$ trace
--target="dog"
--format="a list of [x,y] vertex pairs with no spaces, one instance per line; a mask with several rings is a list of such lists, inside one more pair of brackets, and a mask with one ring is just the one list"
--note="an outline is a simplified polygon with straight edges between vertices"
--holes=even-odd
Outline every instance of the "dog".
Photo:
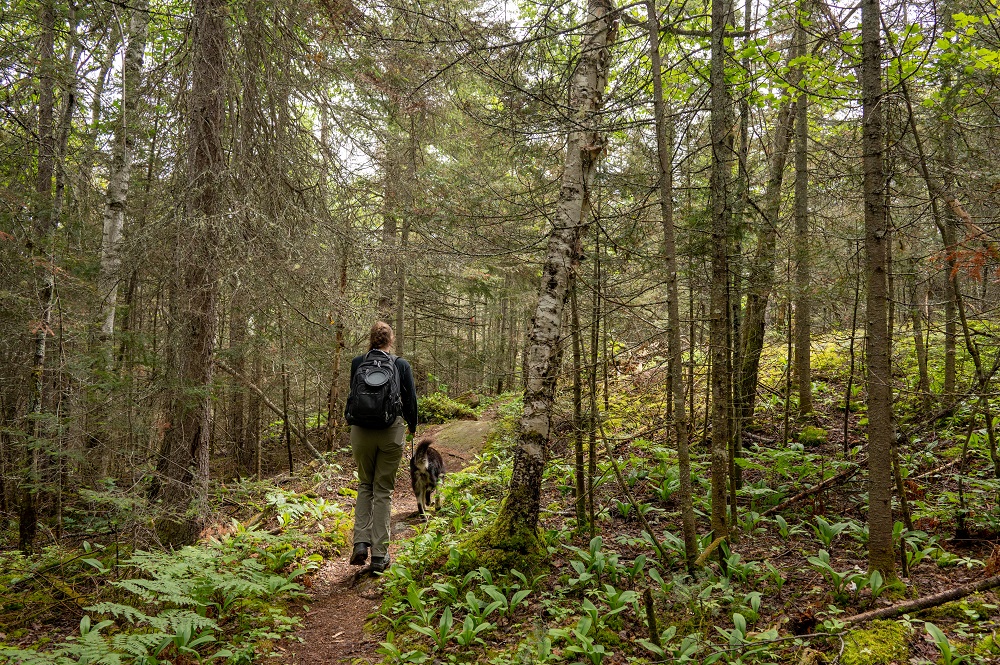
[[[439,452],[431,447],[432,439],[424,439],[417,446],[409,464],[412,489],[417,500],[417,514],[423,516],[431,501],[431,497],[445,471],[443,459]],[[435,508],[440,508],[440,492],[436,497]]]

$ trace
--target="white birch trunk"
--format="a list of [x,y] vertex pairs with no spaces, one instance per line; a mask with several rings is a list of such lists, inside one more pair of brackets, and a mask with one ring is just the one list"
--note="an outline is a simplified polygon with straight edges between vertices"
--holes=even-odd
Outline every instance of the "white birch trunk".
[[616,28],[613,5],[607,0],[588,0],[586,25],[588,32],[583,36],[580,59],[570,89],[571,129],[568,135],[565,165],[553,228],[550,235],[536,310],[526,347],[526,383],[523,414],[520,423],[520,439],[514,457],[514,466],[508,495],[497,521],[498,539],[526,529],[533,534],[538,522],[541,479],[546,457],[553,400],[560,356],[560,330],[572,273],[579,259],[581,234],[586,226],[589,209],[589,191],[605,142],[598,126],[609,66],[608,48],[613,41]]
[[100,271],[98,286],[101,305],[101,337],[106,340],[110,339],[114,332],[118,285],[121,262],[118,250],[123,229],[128,192],[138,104],[144,52],[147,39],[148,15],[148,0],[135,0],[130,18],[123,63],[121,109],[114,131],[113,153],[110,166],[103,219]]

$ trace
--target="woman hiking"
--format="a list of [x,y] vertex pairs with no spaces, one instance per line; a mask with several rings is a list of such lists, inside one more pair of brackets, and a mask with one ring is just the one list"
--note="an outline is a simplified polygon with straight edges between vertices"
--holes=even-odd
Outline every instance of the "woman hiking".
[[383,321],[377,321],[371,329],[368,352],[352,359],[350,391],[345,411],[346,421],[351,425],[350,438],[353,457],[357,465],[359,484],[355,513],[351,565],[364,565],[371,553],[370,569],[374,573],[381,574],[389,565],[388,547],[390,535],[391,496],[394,489],[396,473],[402,457],[407,430],[412,440],[417,424],[417,404],[413,375],[410,365],[405,359],[393,355],[395,337],[391,327]]

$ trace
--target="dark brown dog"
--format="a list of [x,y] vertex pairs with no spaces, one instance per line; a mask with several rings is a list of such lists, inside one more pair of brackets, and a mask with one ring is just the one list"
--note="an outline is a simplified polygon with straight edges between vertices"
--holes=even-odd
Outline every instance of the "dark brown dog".
[[[432,494],[445,473],[445,469],[442,457],[436,450],[430,447],[431,439],[424,439],[418,444],[410,462],[411,485],[417,501],[419,515],[424,515],[427,507],[430,503]],[[437,494],[435,508],[440,508],[440,494]]]

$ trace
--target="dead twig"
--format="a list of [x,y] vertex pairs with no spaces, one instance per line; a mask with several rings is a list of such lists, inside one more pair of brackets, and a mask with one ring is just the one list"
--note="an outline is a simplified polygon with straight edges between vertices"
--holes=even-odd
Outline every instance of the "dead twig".
[[851,468],[845,470],[823,481],[817,485],[809,489],[803,491],[783,501],[779,504],[763,512],[761,517],[765,517],[779,512],[805,498],[841,482],[845,482],[854,476],[864,463],[864,460],[859,460],[857,464]]

